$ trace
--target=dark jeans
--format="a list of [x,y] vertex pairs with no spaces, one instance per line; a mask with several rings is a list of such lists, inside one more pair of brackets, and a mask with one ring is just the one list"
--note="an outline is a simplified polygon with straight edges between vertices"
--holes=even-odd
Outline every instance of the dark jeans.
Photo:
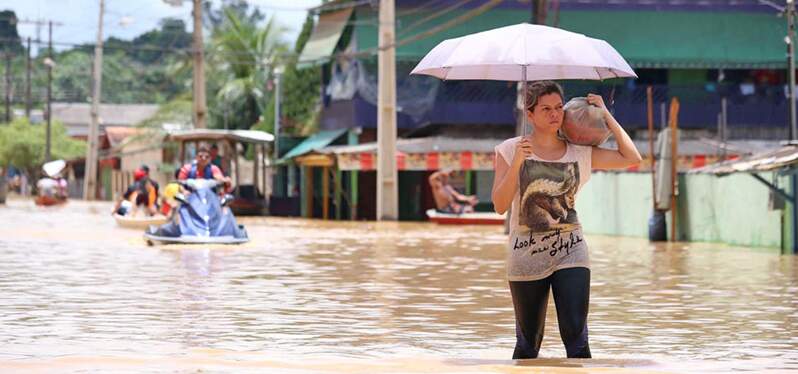
[[513,359],[537,358],[543,337],[548,300],[549,288],[552,290],[556,308],[560,334],[566,348],[567,358],[591,358],[588,342],[587,316],[588,312],[590,280],[590,270],[582,267],[558,270],[546,278],[534,281],[509,281],[516,317],[516,331],[517,341],[514,353]]

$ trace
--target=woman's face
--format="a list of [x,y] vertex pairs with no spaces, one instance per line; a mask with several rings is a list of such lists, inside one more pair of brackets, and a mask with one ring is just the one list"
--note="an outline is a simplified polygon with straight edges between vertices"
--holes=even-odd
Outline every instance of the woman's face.
[[549,93],[538,98],[537,104],[532,111],[527,111],[529,121],[534,127],[535,131],[547,133],[552,133],[556,134],[559,129],[562,125],[564,116],[562,97],[556,93]]

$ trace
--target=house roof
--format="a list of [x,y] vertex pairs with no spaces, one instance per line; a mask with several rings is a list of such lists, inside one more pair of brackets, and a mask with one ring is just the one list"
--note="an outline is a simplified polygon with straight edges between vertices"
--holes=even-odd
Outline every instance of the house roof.
[[[157,111],[159,106],[155,104],[101,104],[99,110],[99,121],[101,130],[108,126],[133,126],[153,116]],[[63,123],[67,130],[68,135],[75,137],[87,136],[89,131],[89,126],[91,122],[91,105],[87,103],[52,103],[52,118]]]

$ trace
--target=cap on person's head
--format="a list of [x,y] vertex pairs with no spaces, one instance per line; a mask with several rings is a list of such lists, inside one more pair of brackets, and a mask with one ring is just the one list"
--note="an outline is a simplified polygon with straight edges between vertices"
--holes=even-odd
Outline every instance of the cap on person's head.
[[134,181],[139,181],[145,177],[146,177],[146,174],[144,170],[140,169],[136,169],[134,172]]
[[142,164],[139,169],[145,172],[145,174],[149,174],[150,170],[148,166],[146,164]]

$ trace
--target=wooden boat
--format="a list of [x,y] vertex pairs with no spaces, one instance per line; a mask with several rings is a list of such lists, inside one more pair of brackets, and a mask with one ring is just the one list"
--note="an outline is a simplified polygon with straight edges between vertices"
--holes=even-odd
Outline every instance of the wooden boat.
[[145,215],[130,217],[132,216],[124,216],[117,214],[113,214],[114,218],[119,226],[124,228],[139,229],[145,229],[152,225],[160,225],[164,224],[168,221],[167,217],[162,215],[150,216],[143,216]]
[[492,212],[479,212],[456,214],[438,212],[434,209],[428,209],[426,213],[430,221],[439,224],[464,225],[497,225],[504,224],[505,216]]
[[58,205],[66,203],[67,199],[61,199],[50,196],[42,195],[44,196],[38,196],[34,199],[34,203],[38,206],[49,206]]

